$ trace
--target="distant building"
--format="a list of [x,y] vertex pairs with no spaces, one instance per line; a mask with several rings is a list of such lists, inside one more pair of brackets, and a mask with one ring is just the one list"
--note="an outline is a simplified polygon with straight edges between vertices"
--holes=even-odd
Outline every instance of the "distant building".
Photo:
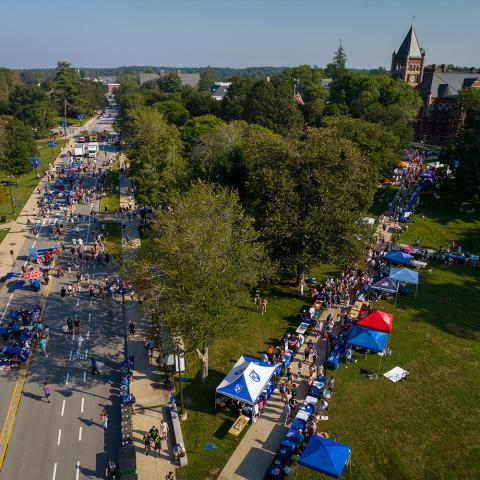
[[403,80],[418,91],[423,101],[423,106],[419,111],[415,127],[415,133],[416,139],[431,143],[443,143],[456,134],[463,127],[464,117],[459,111],[458,100],[458,94],[463,87],[480,88],[480,74],[473,69],[468,73],[448,72],[446,65],[433,65],[429,68],[424,68],[425,52],[420,47],[413,25],[408,32],[399,50],[392,55],[391,77],[397,80]]
[[[200,81],[200,74],[196,73],[183,73],[180,71],[176,71],[181,81],[182,85],[187,86],[191,86],[192,88],[196,88]],[[163,70],[161,70],[160,73],[139,73],[140,86],[147,82],[152,80],[156,80],[170,73]]]
[[110,84],[114,84],[118,82],[118,78],[115,76],[97,76],[96,78],[101,82],[106,85]]
[[214,86],[212,89],[212,98],[218,101],[222,101],[226,94],[231,84],[231,82],[215,82]]

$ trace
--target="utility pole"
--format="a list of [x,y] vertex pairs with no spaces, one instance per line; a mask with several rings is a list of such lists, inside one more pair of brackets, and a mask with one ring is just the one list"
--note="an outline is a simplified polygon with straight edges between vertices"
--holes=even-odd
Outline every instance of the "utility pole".
[[66,146],[66,141],[67,135],[66,131],[67,121],[67,100],[65,96],[64,101],[64,132],[65,144]]

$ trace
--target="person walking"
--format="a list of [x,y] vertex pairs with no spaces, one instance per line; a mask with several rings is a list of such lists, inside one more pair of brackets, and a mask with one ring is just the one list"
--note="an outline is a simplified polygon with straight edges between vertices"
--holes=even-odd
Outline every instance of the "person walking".
[[102,423],[103,428],[106,429],[108,428],[108,415],[105,409],[103,409],[100,415],[100,419]]
[[162,440],[160,436],[157,436],[154,441],[154,453],[157,458],[160,454],[162,447]]
[[164,439],[167,444],[167,449],[168,447],[168,442],[167,438],[169,430],[169,427],[167,422],[163,419],[162,420],[160,424],[160,436],[163,441]]
[[151,438],[149,434],[147,433],[144,434],[143,439],[145,448],[145,452],[146,456],[148,456],[151,450]]
[[287,426],[290,418],[291,408],[289,403],[288,400],[285,404],[283,411],[284,417],[285,415],[284,422],[284,426]]
[[91,357],[91,371],[92,375],[98,374],[100,373],[97,367],[97,362],[95,358],[93,357]]
[[48,382],[44,382],[43,387],[43,391],[46,399],[48,403],[51,403],[50,399],[51,393],[51,391],[47,383]]
[[303,365],[302,361],[299,361],[297,365],[297,380],[299,379],[302,373]]
[[40,350],[44,353],[45,357],[48,357],[48,355],[46,351],[47,342],[46,338],[41,338],[39,342],[39,346]]
[[165,480],[175,480],[174,472],[172,471],[171,471],[166,475]]
[[64,286],[62,286],[60,293],[62,300],[65,301],[66,295],[66,290]]

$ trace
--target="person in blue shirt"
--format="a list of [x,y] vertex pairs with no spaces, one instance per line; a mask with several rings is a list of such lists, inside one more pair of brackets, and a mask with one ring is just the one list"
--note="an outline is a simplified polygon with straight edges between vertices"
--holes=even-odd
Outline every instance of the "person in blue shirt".
[[93,357],[91,357],[91,371],[92,375],[98,374],[100,373],[97,367],[97,362],[95,358]]
[[303,445],[304,441],[304,437],[302,429],[299,429],[295,437],[294,441],[297,448],[297,449]]

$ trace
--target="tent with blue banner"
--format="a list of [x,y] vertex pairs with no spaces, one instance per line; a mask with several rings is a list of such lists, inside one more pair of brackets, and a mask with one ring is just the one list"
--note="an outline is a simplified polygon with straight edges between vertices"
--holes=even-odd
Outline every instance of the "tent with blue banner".
[[399,264],[406,265],[410,265],[412,261],[413,257],[401,251],[397,250],[391,250],[386,254],[385,255],[385,260],[391,261]]
[[216,389],[216,394],[224,395],[230,398],[244,402],[249,405],[254,405],[257,401],[265,387],[270,380],[276,370],[276,366],[268,363],[263,362],[253,357],[245,356],[241,356],[235,365]]
[[335,441],[327,439],[314,433],[311,437],[305,449],[298,462],[301,465],[334,478],[339,479],[345,466],[350,458],[351,452],[350,447]]
[[419,275],[416,271],[406,268],[396,268],[392,267],[390,270],[390,278],[395,280],[401,283],[412,284],[416,286],[415,297],[418,290],[419,279]]
[[398,290],[398,282],[394,280],[389,277],[383,277],[378,280],[374,281],[371,286],[371,288],[389,293],[396,293]]
[[347,342],[349,344],[358,347],[376,352],[383,352],[385,348],[389,336],[387,333],[374,330],[358,326],[354,326],[349,335]]

